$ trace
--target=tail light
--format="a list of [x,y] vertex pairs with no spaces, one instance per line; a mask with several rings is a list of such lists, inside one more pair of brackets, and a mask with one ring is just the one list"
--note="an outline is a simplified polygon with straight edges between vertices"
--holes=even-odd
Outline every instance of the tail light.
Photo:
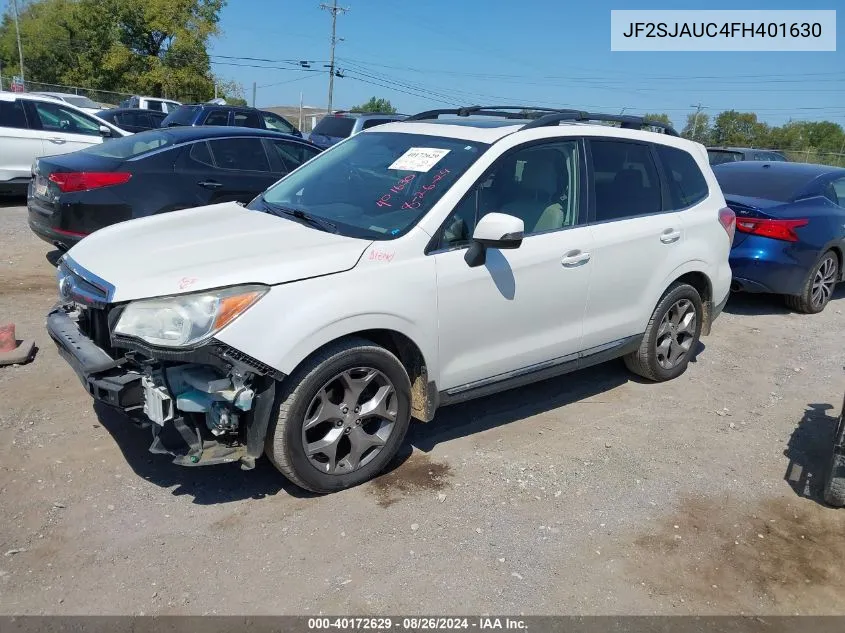
[[119,172],[55,172],[50,175],[48,179],[57,185],[60,191],[64,193],[76,192],[123,184],[129,181],[131,177],[131,173]]
[[718,214],[719,220],[728,235],[730,243],[733,244],[736,226],[736,216],[734,211],[730,207],[725,207],[720,209]]
[[798,242],[799,238],[794,229],[807,225],[808,219],[775,219],[741,218],[736,223],[737,230],[741,232],[791,242]]

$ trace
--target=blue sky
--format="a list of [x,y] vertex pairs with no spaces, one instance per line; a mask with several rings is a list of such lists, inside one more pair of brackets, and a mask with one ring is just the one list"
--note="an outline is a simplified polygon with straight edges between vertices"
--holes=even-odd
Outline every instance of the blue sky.
[[[740,5],[733,1],[650,0],[643,2],[594,0],[575,2],[556,0],[340,0],[339,5],[351,9],[338,17],[338,66],[347,77],[335,80],[334,108],[351,107],[373,96],[386,97],[404,113],[453,104],[498,103],[544,105],[628,113],[667,112],[680,129],[697,102],[711,115],[726,109],[754,111],[768,123],[779,124],[789,120],[832,120],[845,125],[845,13],[840,10],[836,52],[762,53],[710,52],[610,52],[610,9],[827,9],[844,8],[840,0],[747,0]],[[258,83],[256,106],[294,105],[302,92],[305,104],[326,107],[328,78],[323,66],[329,58],[330,13],[319,9],[320,0],[230,0],[221,17],[222,35],[212,43],[213,67],[218,76],[240,82],[250,103],[253,82]],[[289,60],[310,60],[313,72],[298,70]]]

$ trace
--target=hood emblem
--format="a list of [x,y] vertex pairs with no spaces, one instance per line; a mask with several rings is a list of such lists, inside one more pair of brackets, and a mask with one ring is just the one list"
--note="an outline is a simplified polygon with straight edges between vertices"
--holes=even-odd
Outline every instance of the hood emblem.
[[72,278],[68,275],[61,278],[58,285],[58,290],[60,297],[64,300],[71,300],[73,296],[74,283]]

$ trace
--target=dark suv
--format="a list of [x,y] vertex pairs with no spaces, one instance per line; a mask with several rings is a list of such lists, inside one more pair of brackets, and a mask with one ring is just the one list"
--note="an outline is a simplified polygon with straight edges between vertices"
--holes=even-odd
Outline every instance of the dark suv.
[[[278,124],[268,125],[265,113],[255,108],[240,106],[234,106],[211,104],[195,104],[181,106],[167,116],[161,124],[162,128],[181,126],[202,126],[206,125],[223,126],[233,126],[282,131]],[[287,123],[291,131],[286,133],[301,137],[301,133],[291,124],[281,117],[275,116]]]
[[326,149],[346,138],[366,129],[379,125],[405,119],[408,115],[387,113],[355,113],[340,111],[324,117],[318,122],[309,136],[309,140],[321,148]]

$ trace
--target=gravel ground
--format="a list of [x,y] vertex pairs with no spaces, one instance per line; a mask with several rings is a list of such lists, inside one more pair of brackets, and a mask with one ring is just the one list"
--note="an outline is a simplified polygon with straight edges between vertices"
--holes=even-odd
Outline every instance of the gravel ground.
[[458,614],[481,613],[566,614],[845,614],[844,514],[818,502],[833,424],[842,398],[842,291],[824,313],[810,317],[788,313],[777,298],[734,296],[688,372],[668,384],[648,384],[633,380],[620,361],[442,411],[432,423],[413,425],[405,450],[391,471],[370,483],[336,495],[313,497],[291,486],[264,460],[250,473],[231,465],[185,470],[147,452],[151,436],[112,412],[95,407],[44,331],[44,314],[54,300],[54,270],[45,256],[50,249],[28,232],[24,207],[0,203],[0,322],[15,322],[19,337],[34,337],[41,348],[32,364],[0,369],[0,508],[0,614]]

